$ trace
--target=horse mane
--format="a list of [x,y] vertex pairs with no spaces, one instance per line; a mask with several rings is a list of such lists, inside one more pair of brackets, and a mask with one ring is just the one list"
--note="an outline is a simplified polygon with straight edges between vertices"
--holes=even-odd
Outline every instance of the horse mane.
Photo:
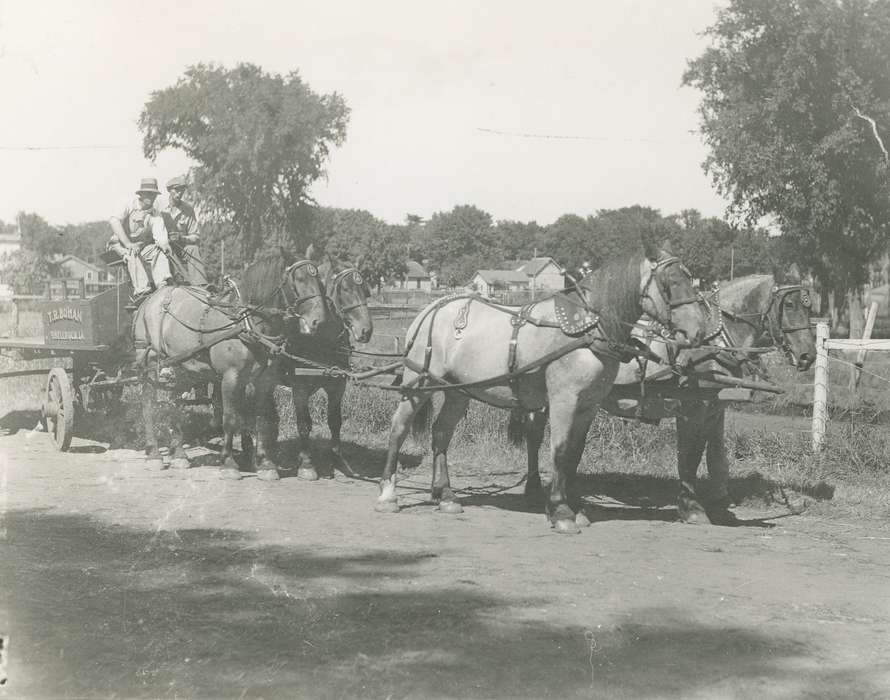
[[719,288],[719,303],[721,307],[735,314],[754,314],[761,313],[766,307],[767,300],[771,289],[775,283],[773,275],[765,274],[751,274],[726,282],[721,282]]
[[269,253],[252,263],[245,269],[240,281],[240,290],[244,299],[250,303],[263,303],[268,302],[280,287],[287,264],[281,255]]
[[640,265],[644,257],[642,250],[633,253],[623,255],[607,262],[601,267],[586,275],[580,282],[580,286],[586,291],[590,305],[600,317],[603,330],[610,339],[619,341],[628,337],[631,331],[631,324],[637,321],[641,314],[640,293]]

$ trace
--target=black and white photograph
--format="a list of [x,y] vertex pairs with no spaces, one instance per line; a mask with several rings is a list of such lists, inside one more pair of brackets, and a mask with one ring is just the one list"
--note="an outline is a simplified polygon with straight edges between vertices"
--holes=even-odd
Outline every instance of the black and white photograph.
[[407,700],[816,700],[890,698],[890,0],[256,0],[0,0],[0,700],[208,699]]

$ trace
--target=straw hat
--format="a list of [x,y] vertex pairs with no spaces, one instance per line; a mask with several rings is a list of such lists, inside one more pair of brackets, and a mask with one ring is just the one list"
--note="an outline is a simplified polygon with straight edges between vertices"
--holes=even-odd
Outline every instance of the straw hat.
[[159,195],[160,192],[156,178],[142,178],[139,189],[135,190],[137,194],[149,193]]

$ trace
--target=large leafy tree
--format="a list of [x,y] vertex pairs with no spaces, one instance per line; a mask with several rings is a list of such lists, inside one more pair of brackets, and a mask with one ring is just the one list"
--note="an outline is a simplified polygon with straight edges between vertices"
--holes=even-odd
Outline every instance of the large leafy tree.
[[381,281],[405,273],[408,247],[407,230],[403,227],[391,226],[364,210],[321,208],[315,214],[313,229],[315,237],[324,243],[326,252],[343,261],[356,265],[378,289]]
[[844,290],[866,282],[869,262],[885,248],[890,232],[890,189],[887,177],[887,155],[883,145],[890,119],[890,4],[883,0],[730,0],[706,33],[711,45],[688,65],[683,83],[698,88],[703,94],[699,109],[702,134],[711,151],[704,165],[720,192],[729,198],[734,215],[751,223],[769,215],[781,226],[784,253],[808,265],[828,290]]
[[323,174],[331,149],[344,141],[349,111],[342,97],[335,93],[320,96],[309,88],[295,71],[284,76],[267,73],[258,66],[244,63],[231,68],[201,64],[189,67],[175,85],[152,93],[139,118],[145,156],[153,160],[164,148],[181,149],[198,164],[193,171],[202,211],[220,221],[231,223],[242,248],[244,261],[250,261],[270,240],[303,248],[306,242],[300,238],[309,218],[307,188]]
[[449,286],[458,286],[467,284],[476,270],[493,267],[501,256],[493,240],[491,215],[472,205],[460,205],[447,212],[434,213],[424,228],[426,252],[432,268],[438,271],[440,280]]

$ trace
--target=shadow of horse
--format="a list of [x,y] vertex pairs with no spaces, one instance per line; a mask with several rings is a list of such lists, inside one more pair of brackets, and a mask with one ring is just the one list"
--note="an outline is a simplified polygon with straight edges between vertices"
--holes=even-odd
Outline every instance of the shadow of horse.
[[40,412],[36,410],[14,410],[5,414],[0,420],[0,435],[8,436],[14,435],[21,430],[31,430],[40,424]]

